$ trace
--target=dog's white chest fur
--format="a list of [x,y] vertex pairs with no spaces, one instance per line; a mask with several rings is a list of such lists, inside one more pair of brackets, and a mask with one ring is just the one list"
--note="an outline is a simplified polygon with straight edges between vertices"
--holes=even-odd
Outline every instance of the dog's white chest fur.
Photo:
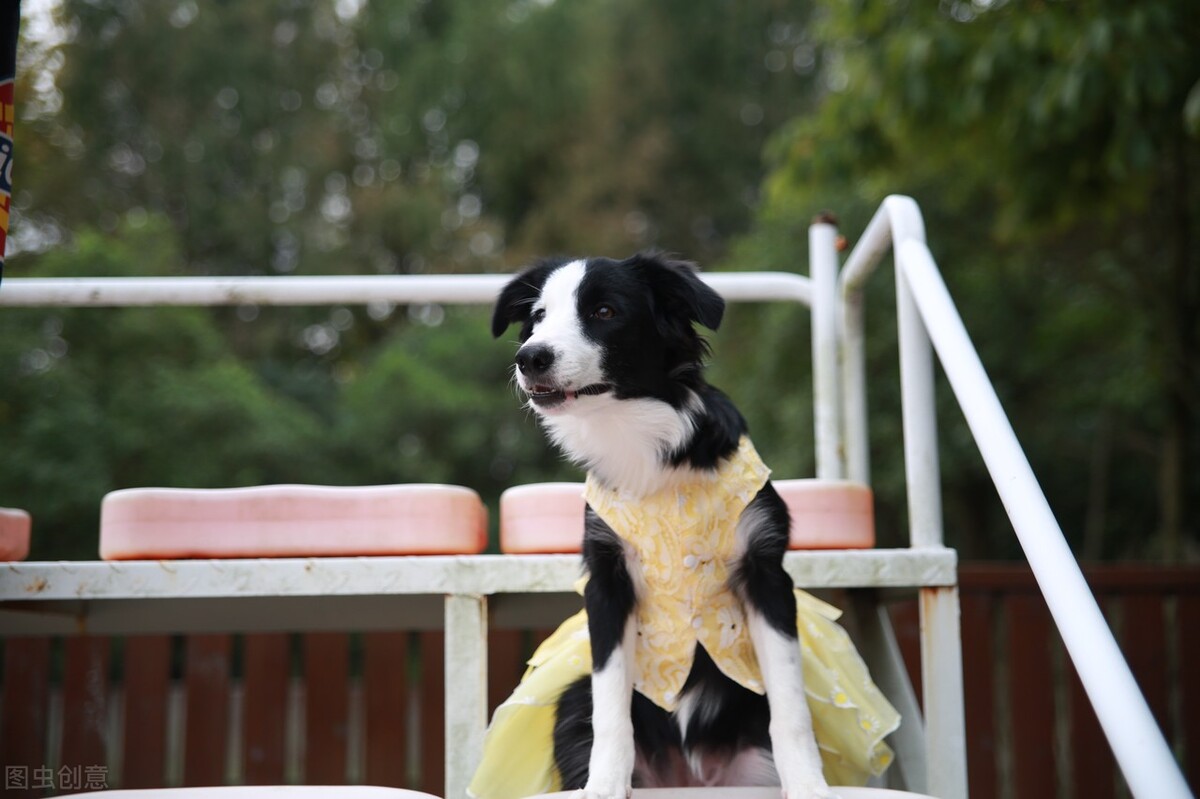
[[642,495],[658,491],[670,481],[673,470],[664,467],[664,457],[675,451],[687,441],[694,431],[694,423],[690,414],[680,412],[663,402],[651,399],[616,400],[609,398],[599,398],[586,413],[543,418],[543,422],[553,442],[572,459],[609,486]]

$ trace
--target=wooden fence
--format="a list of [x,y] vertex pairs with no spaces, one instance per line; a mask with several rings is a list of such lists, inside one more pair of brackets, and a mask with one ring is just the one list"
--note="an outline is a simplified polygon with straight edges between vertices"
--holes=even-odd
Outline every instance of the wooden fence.
[[[455,679],[453,664],[445,670],[441,632],[341,633],[44,638],[15,638],[4,641],[0,723],[0,755],[5,783],[0,797],[43,796],[101,787],[297,783],[322,784],[363,783],[417,788],[440,796],[443,790],[443,681]],[[974,799],[1052,797],[1101,798],[1128,794],[1030,574],[1021,567],[969,563],[961,569],[963,650],[971,794]],[[1195,786],[1200,785],[1200,567],[1153,567],[1122,565],[1085,569],[1155,714]],[[493,706],[507,695],[523,670],[523,659],[546,631],[494,632],[489,642],[489,694]],[[918,630],[915,600],[891,606],[902,649],[920,692]]]

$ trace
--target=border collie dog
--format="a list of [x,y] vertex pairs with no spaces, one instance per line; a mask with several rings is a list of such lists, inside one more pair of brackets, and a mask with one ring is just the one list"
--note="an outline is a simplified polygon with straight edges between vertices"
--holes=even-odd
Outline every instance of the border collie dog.
[[[761,678],[754,691],[726,676],[717,647],[696,645],[680,692],[668,692],[670,710],[634,689],[635,651],[639,645],[639,606],[651,601],[654,585],[630,543],[588,504],[582,554],[588,580],[583,594],[593,663],[591,676],[568,687],[559,699],[554,733],[554,758],[565,789],[583,788],[588,798],[625,799],[632,786],[707,785],[781,785],[786,799],[833,798],[824,778],[803,685],[792,580],[781,565],[790,533],[787,507],[764,476],[736,517],[736,544],[720,565],[728,591],[735,597]],[[602,258],[545,260],[519,274],[500,292],[491,327],[496,338],[513,324],[521,326],[514,378],[555,445],[589,472],[589,481],[633,502],[679,485],[720,479],[721,468],[748,444],[746,422],[727,396],[706,382],[701,372],[708,347],[694,324],[716,331],[724,314],[724,300],[698,277],[694,265],[643,252],[621,261]]]

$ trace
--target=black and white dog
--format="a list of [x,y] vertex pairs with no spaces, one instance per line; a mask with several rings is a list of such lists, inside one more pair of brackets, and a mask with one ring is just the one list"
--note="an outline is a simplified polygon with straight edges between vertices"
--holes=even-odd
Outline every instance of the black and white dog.
[[[787,507],[768,481],[740,515],[730,585],[743,608],[767,696],[750,691],[725,676],[699,645],[675,712],[668,712],[633,690],[630,659],[637,639],[635,608],[645,587],[626,543],[588,507],[582,553],[589,578],[584,595],[593,660],[593,674],[567,689],[559,701],[554,738],[554,758],[566,789],[583,787],[588,799],[625,799],[632,786],[707,785],[781,785],[786,799],[832,798],[824,778],[803,685],[792,580],[781,565],[790,533]],[[556,445],[601,484],[636,497],[653,493],[684,477],[714,471],[737,450],[747,424],[732,402],[701,375],[707,348],[694,323],[716,331],[724,314],[724,300],[698,277],[694,266],[649,253],[625,259],[546,260],[519,274],[501,291],[491,329],[497,338],[512,324],[521,325],[515,379]]]

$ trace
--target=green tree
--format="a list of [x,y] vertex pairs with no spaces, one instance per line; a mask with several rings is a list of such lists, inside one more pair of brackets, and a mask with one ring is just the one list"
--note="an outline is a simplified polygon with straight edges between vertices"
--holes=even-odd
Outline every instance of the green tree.
[[[112,0],[65,0],[54,7],[60,39],[25,43],[19,113],[23,145],[13,233],[27,250],[10,261],[10,275],[414,273],[517,269],[529,256],[561,250],[618,254],[656,244],[710,261],[751,218],[750,201],[762,175],[760,151],[769,134],[808,102],[814,64],[791,60],[791,48],[804,39],[808,2],[761,4],[600,2],[548,3],[500,0],[355,4],[325,0],[228,6],[191,0],[145,5]],[[47,509],[49,489],[32,491],[16,466],[0,482],[0,494],[33,510],[40,531],[90,530],[103,491],[133,484],[219,485],[290,480],[338,484],[434,479],[466,483],[493,497],[508,483],[576,473],[559,464],[506,386],[511,347],[488,341],[484,316],[433,307],[396,308],[376,302],[368,308],[253,308],[165,311],[5,312],[1,317],[14,387],[4,398],[8,430],[20,430],[21,462],[59,446],[42,465],[76,487],[58,495],[72,510]],[[69,344],[69,353],[32,372],[48,348],[44,325]],[[56,420],[87,419],[87,436],[56,431]],[[38,393],[59,380],[57,400]]]
[[[4,457],[0,459],[0,502],[31,510],[35,524],[33,557],[79,557],[95,553],[100,501],[109,490],[137,486],[223,487],[274,481],[313,481],[320,471],[318,420],[297,403],[276,393],[234,356],[210,312],[202,309],[154,308],[150,309],[6,309],[0,318],[0,434]],[[35,275],[46,277],[76,276],[96,269],[113,276],[168,275],[177,268],[178,254],[166,223],[152,219],[120,223],[112,235],[81,230],[73,245],[38,258]]]
[[[1200,21],[1187,1],[1161,0],[1147,3],[1058,3],[826,4],[819,15],[825,96],[817,115],[799,118],[773,142],[774,170],[768,181],[757,234],[743,243],[744,251],[770,257],[794,241],[788,223],[830,206],[842,213],[848,232],[858,231],[881,196],[894,191],[915,195],[926,213],[931,245],[1065,527],[1086,554],[1157,554],[1179,558],[1200,517],[1195,464],[1200,455],[1200,260],[1193,242],[1200,217],[1195,119],[1200,71]],[[985,552],[1004,535],[998,513],[979,513],[991,491],[959,428],[950,431],[946,465],[948,516],[969,550]]]

